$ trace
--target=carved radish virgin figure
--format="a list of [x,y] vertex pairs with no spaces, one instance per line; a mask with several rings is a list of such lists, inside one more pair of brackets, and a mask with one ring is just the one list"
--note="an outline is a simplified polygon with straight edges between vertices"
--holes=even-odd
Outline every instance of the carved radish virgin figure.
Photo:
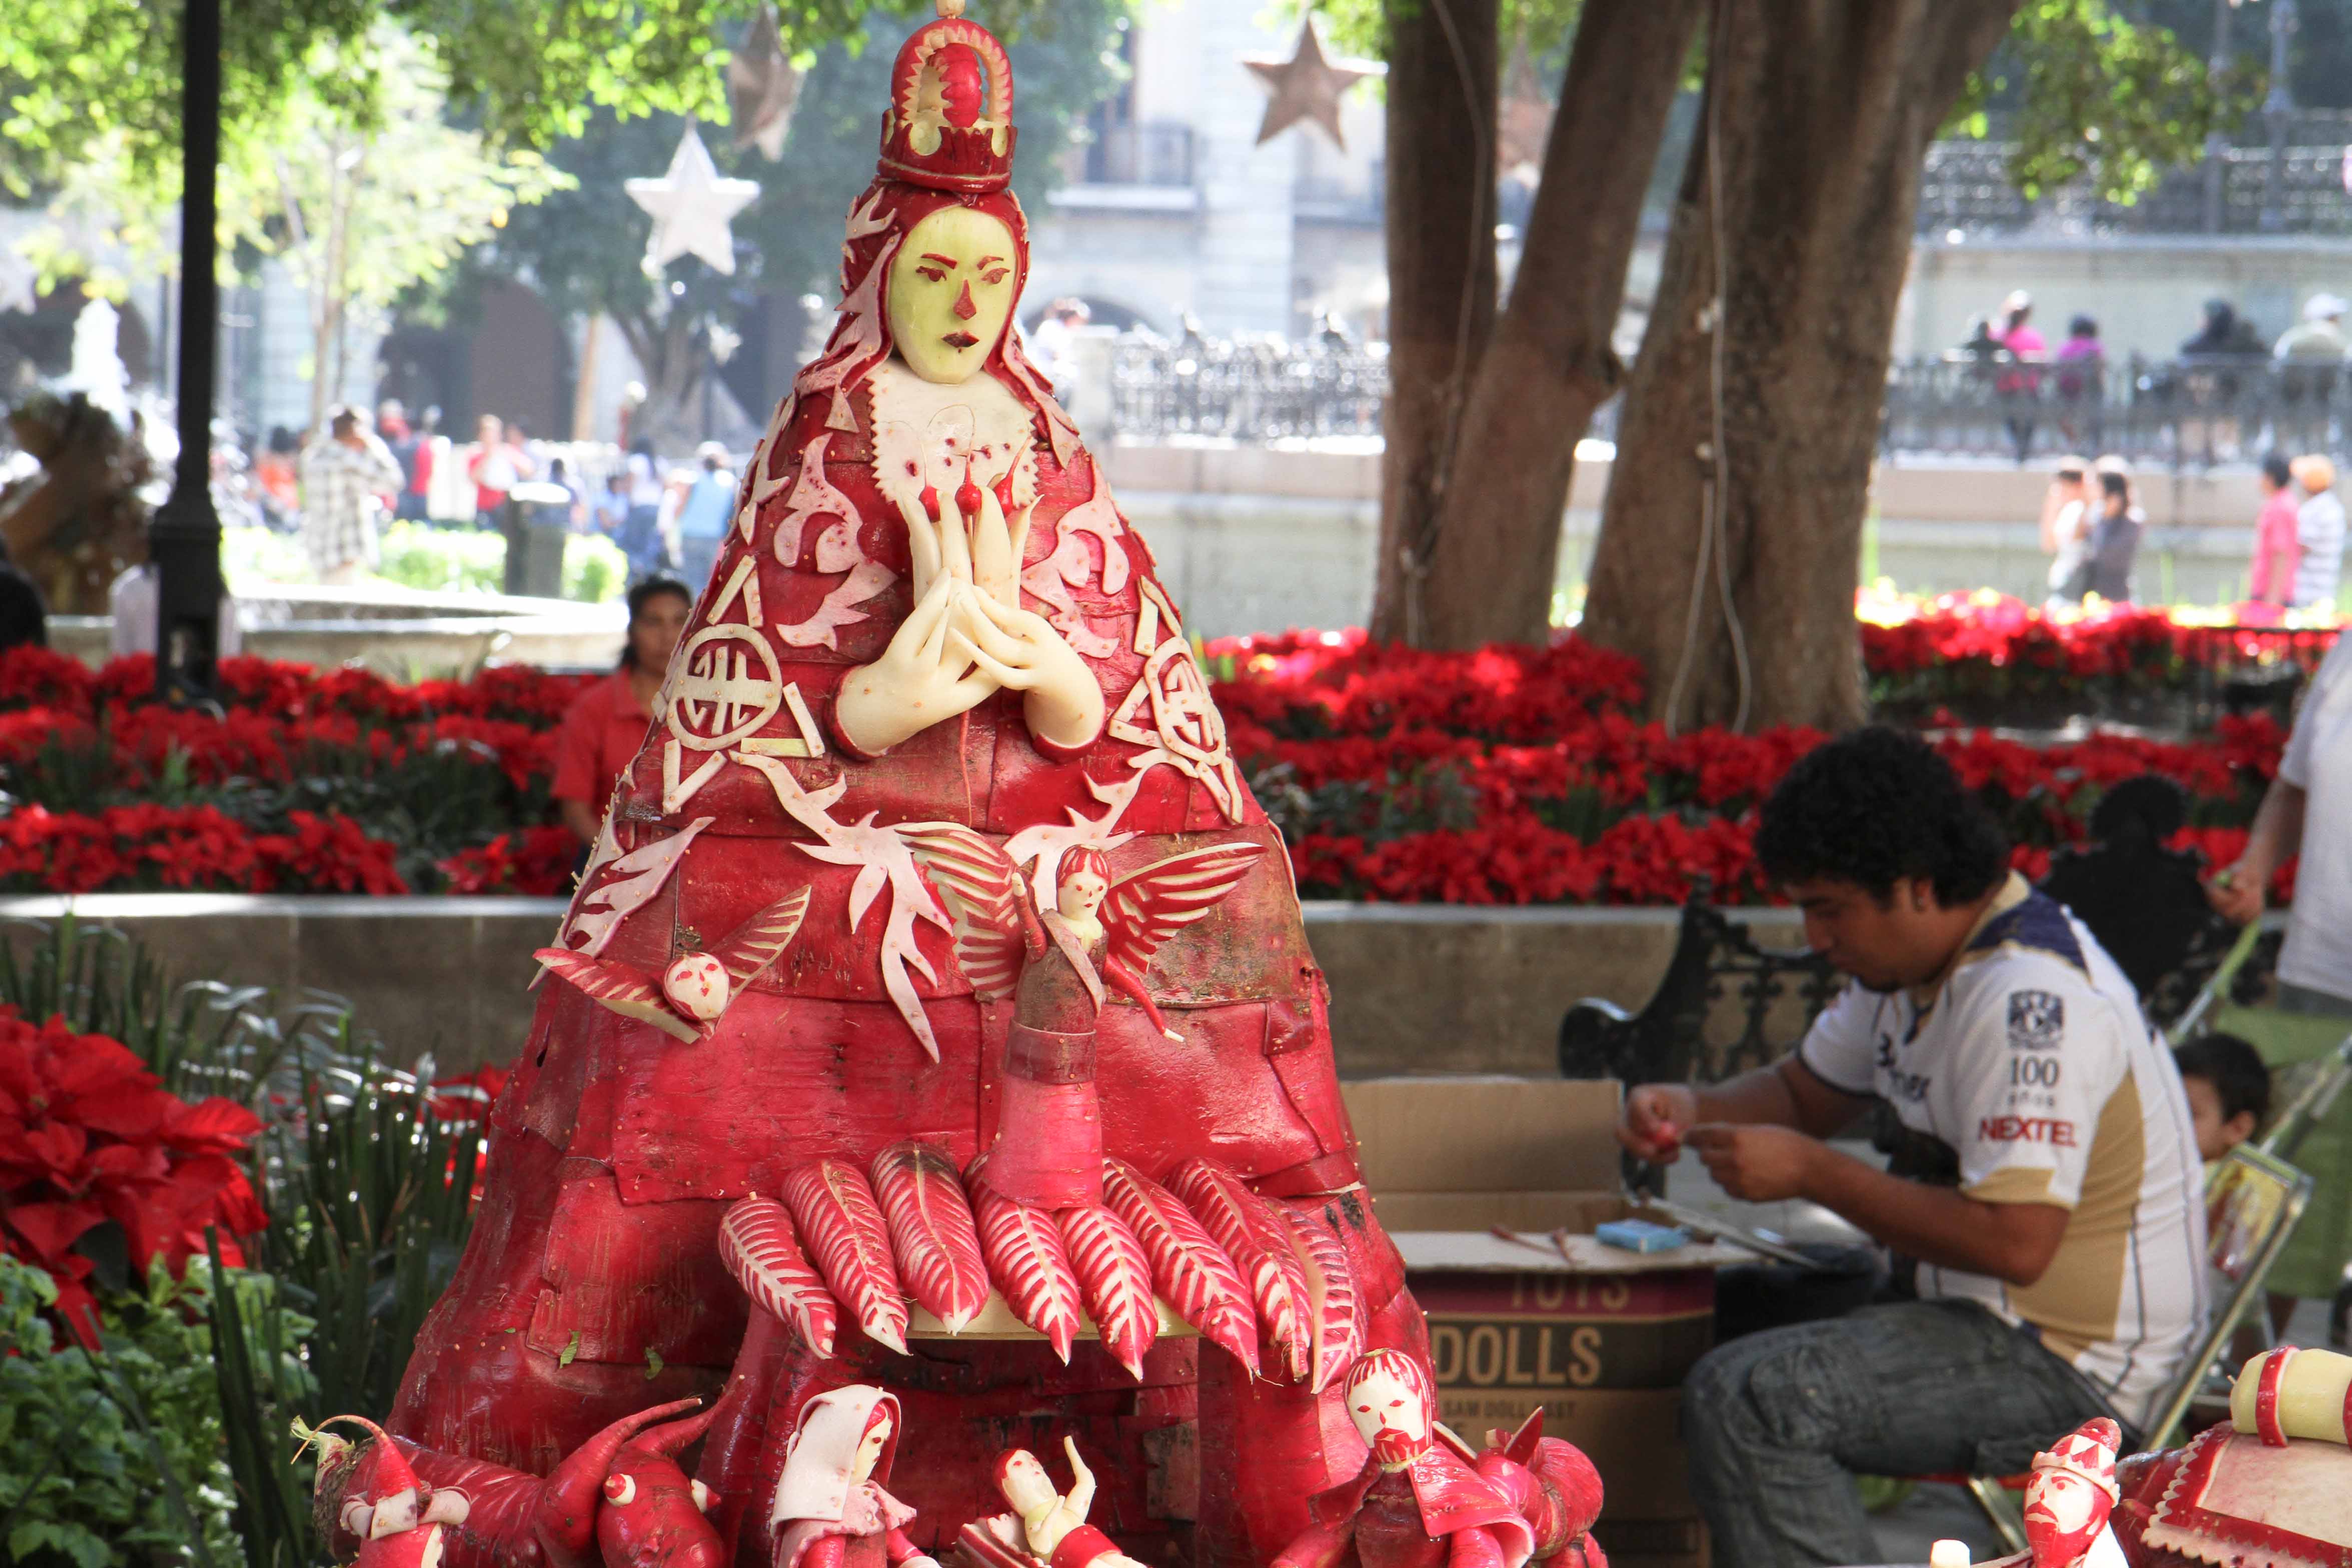
[[[993,1466],[1016,1429],[1049,1419],[1096,1458],[1102,1519],[1139,1560],[1166,1561],[1187,1521],[1196,1563],[1265,1563],[1307,1524],[1306,1500],[1361,1470],[1365,1448],[1332,1404],[1343,1372],[1368,1345],[1425,1361],[1425,1336],[1395,1251],[1374,1218],[1336,1084],[1322,978],[1307,948],[1280,837],[1244,787],[1172,597],[1012,326],[1028,265],[1028,225],[1009,185],[1015,140],[1010,62],[987,30],[951,13],[916,30],[896,57],[877,177],[847,214],[838,318],[824,351],[800,371],[746,471],[735,517],[546,965],[535,1021],[493,1115],[480,1217],[453,1284],[423,1329],[390,1425],[426,1487],[494,1465],[502,1477],[600,1471],[598,1431],[640,1411],[702,1398],[689,1493],[641,1482],[674,1520],[615,1521],[631,1545],[688,1537],[748,1568],[791,1556],[793,1520],[771,1507],[819,1400],[852,1385],[887,1397],[908,1542],[925,1551],[1002,1507]],[[457,1531],[449,1568],[525,1568],[518,1549]],[[1171,1427],[1198,1419],[1200,1466],[1153,1475]],[[577,1568],[589,1521],[567,1500],[554,1568]]]

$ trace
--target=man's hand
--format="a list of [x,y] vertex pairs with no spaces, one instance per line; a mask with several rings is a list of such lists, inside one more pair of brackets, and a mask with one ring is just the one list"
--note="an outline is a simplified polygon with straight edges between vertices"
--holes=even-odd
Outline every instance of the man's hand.
[[1697,1121],[1696,1095],[1688,1085],[1662,1083],[1639,1086],[1628,1094],[1616,1133],[1621,1145],[1642,1159],[1662,1164],[1673,1163],[1680,1154],[1684,1136]]
[[2205,891],[2210,905],[2227,920],[2242,925],[2262,917],[2266,902],[2267,868],[2243,860],[2220,873],[2206,883]]
[[1727,1195],[1744,1201],[1767,1202],[1810,1196],[1813,1173],[1826,1145],[1802,1133],[1776,1125],[1709,1123],[1690,1129],[1685,1138]]

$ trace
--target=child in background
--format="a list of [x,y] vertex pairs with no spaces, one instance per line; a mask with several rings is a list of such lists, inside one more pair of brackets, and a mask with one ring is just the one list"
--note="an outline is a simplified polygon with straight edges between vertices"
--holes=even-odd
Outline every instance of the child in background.
[[2252,1044],[2234,1035],[2208,1032],[2176,1049],[2175,1061],[2188,1096],[2200,1158],[2209,1164],[2225,1157],[2231,1150],[2252,1136],[2269,1112],[2271,1093],[2270,1071]]

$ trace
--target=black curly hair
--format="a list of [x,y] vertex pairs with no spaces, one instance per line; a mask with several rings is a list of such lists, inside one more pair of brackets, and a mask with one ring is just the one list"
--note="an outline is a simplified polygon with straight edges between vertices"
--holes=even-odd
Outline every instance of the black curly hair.
[[1871,726],[1826,743],[1800,759],[1764,804],[1754,849],[1766,876],[1778,883],[1832,878],[1856,883],[1883,903],[1899,879],[1925,878],[1946,906],[1969,902],[1990,892],[2008,870],[2008,844],[2000,828],[1939,756],[1915,734]]

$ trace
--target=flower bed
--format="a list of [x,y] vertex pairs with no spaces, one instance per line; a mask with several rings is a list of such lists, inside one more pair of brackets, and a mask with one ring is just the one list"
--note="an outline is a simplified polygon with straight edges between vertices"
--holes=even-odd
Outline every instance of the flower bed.
[[[1206,649],[1234,750],[1290,841],[1302,895],[1405,902],[1659,904],[1679,901],[1702,874],[1723,903],[1767,899],[1751,854],[1758,806],[1789,767],[1823,737],[1797,727],[1743,737],[1715,728],[1678,737],[1632,716],[1642,685],[1633,662],[1569,639],[1543,651],[1493,648],[1465,656],[1368,644],[1360,632],[1298,633],[1211,643]],[[2018,867],[2038,877],[2054,849],[2078,841],[2103,789],[2150,770],[2177,779],[2191,795],[2190,823],[2181,840],[2218,864],[2235,857],[2284,740],[2269,715],[2225,719],[2211,738],[2173,744],[2113,733],[2042,747],[1969,730],[1938,734],[1935,742],[2009,829]]]
[[2279,612],[2275,606],[2251,603],[2209,609],[2114,604],[2046,611],[1990,591],[1924,598],[1864,590],[1856,601],[1873,707],[1883,715],[1929,719],[1940,709],[1957,710],[1974,722],[2019,723],[2029,716],[2053,721],[2075,715],[2136,715],[2199,693],[2212,694],[2228,679],[2274,675],[2290,664],[2309,672],[2338,635],[2336,617]]
[[28,648],[0,658],[0,891],[74,893],[142,889],[199,889],[260,892],[561,891],[577,850],[567,833],[550,826],[553,730],[584,681],[521,668],[493,668],[468,681],[396,685],[363,670],[328,671],[246,657],[221,663],[222,712],[169,708],[153,701],[152,658],[119,659],[95,673],[65,656]]
[[[121,660],[96,673],[43,650],[0,657],[0,891],[67,892],[142,889],[557,894],[565,887],[578,851],[548,800],[554,727],[583,682],[524,669],[493,669],[470,681],[395,685],[372,674],[240,659],[223,662],[224,712],[204,715],[153,704],[150,660]],[[1713,729],[1676,737],[1636,719],[1642,676],[1631,661],[1568,638],[1549,648],[1440,654],[1368,645],[1360,632],[1220,641],[1206,649],[1235,755],[1290,841],[1302,892],[1310,896],[1461,903],[1657,904],[1679,900],[1701,873],[1727,903],[1763,899],[1749,846],[1759,800],[1820,735],[1792,728],[1746,737]],[[2333,633],[2316,627],[2259,634],[2128,607],[2053,617],[1992,595],[1932,601],[1866,599],[1864,646],[1875,686],[1904,691],[1899,711],[1961,697],[2029,705],[2075,682],[2152,690],[2258,657],[2315,661]],[[1937,741],[2008,825],[2021,867],[2038,874],[2054,849],[2077,841],[2103,788],[2145,770],[2178,778],[2192,794],[2190,840],[2215,862],[2233,857],[2284,740],[2276,719],[2260,715],[2222,720],[2209,737],[2170,744],[2112,733],[2042,747],[1948,727]]]

